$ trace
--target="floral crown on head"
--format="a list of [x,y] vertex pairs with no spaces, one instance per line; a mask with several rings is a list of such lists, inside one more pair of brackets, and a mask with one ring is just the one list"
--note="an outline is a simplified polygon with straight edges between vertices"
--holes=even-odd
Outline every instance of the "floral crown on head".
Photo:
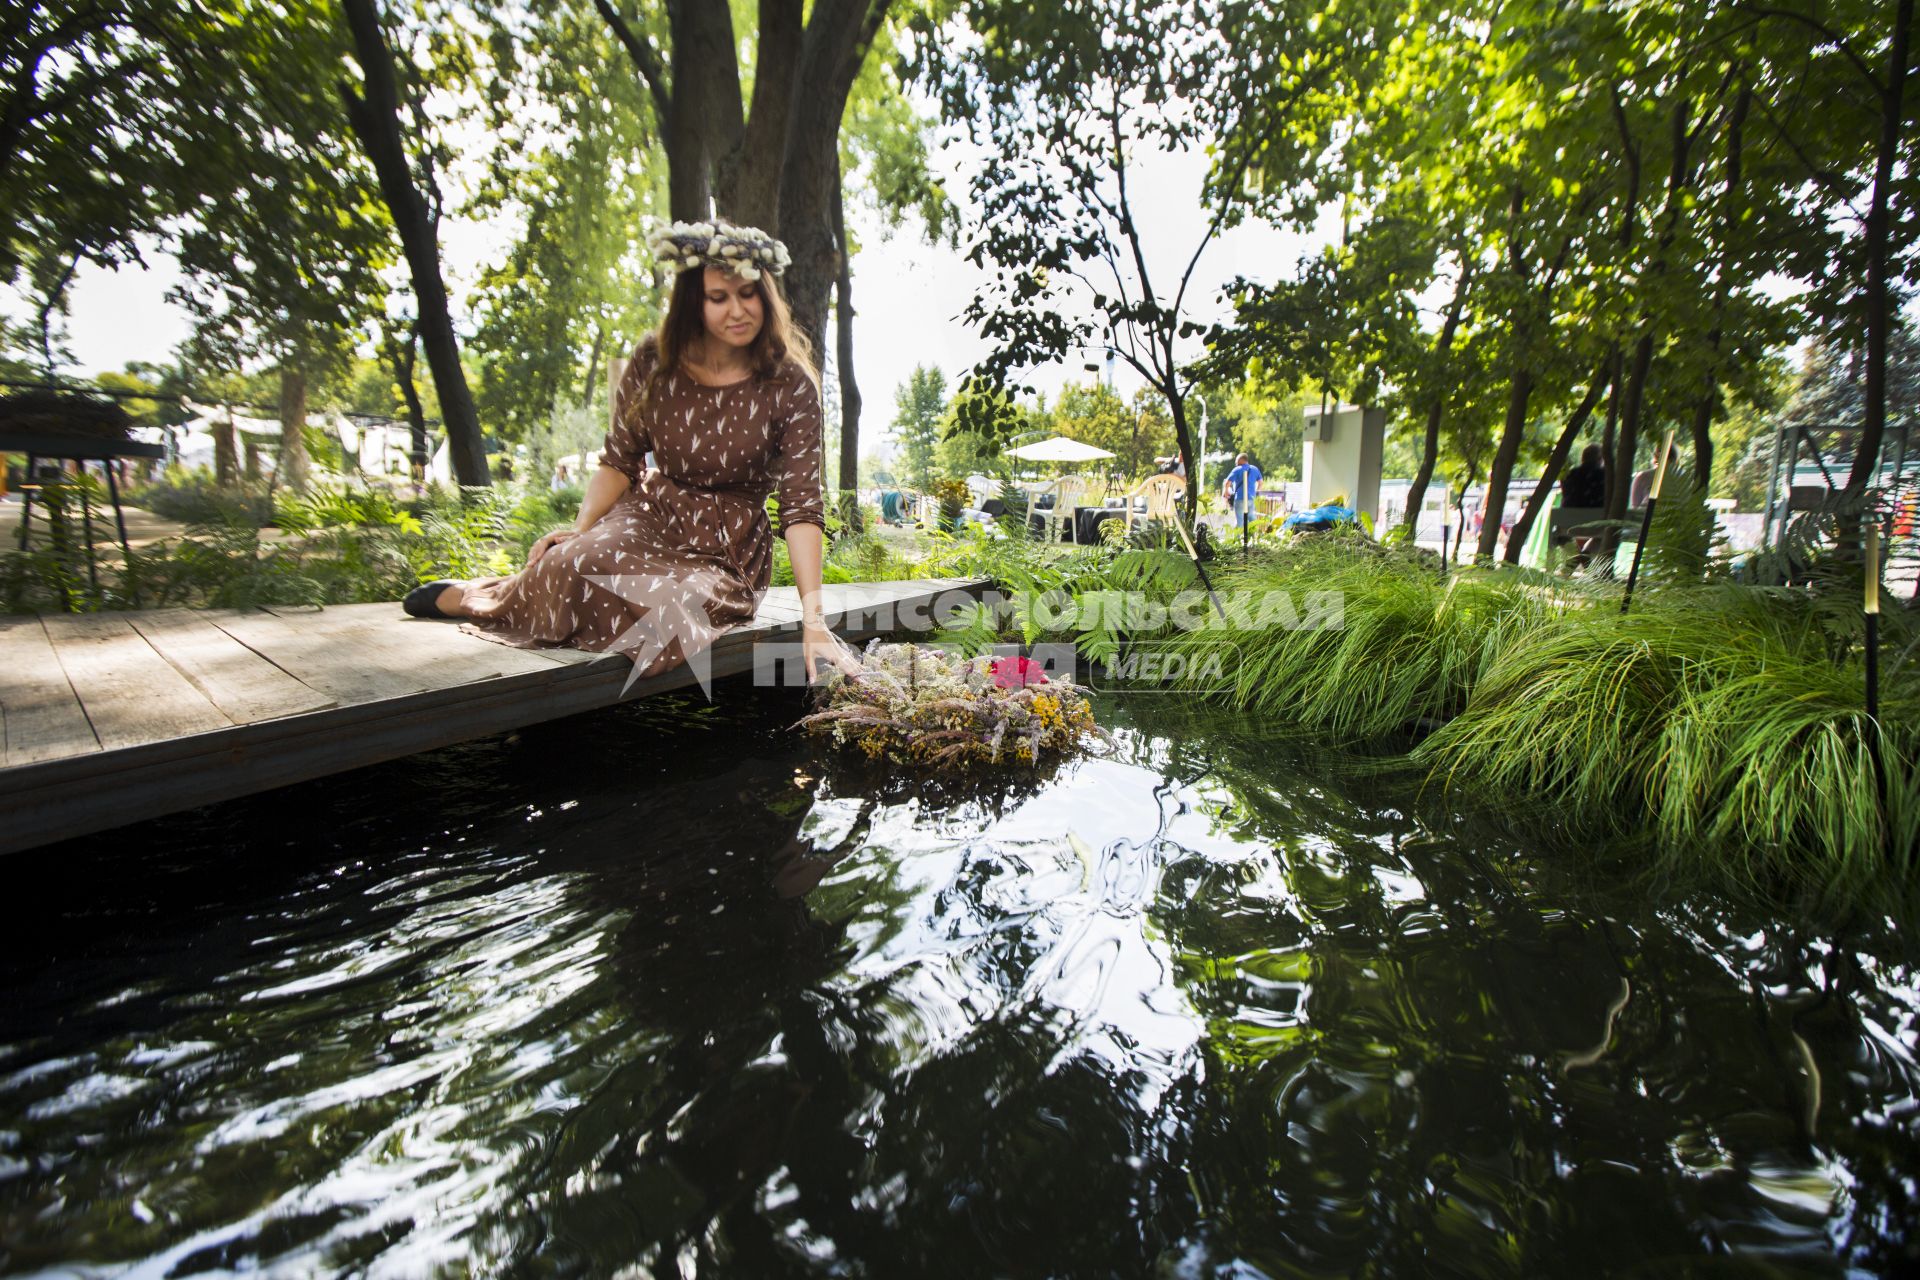
[[779,277],[792,260],[784,243],[755,227],[718,225],[711,222],[673,222],[653,232],[648,239],[649,249],[658,265],[675,271],[688,270],[707,265],[719,267],[750,280],[758,280],[762,272]]

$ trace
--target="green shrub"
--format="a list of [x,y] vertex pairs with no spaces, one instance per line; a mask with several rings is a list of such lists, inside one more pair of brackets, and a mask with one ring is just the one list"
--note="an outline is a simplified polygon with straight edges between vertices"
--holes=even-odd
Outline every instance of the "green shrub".
[[184,524],[209,522],[225,523],[235,516],[257,528],[273,523],[274,509],[264,481],[245,481],[224,487],[215,483],[213,472],[205,466],[190,468],[168,467],[155,482],[131,487],[126,496],[127,504]]

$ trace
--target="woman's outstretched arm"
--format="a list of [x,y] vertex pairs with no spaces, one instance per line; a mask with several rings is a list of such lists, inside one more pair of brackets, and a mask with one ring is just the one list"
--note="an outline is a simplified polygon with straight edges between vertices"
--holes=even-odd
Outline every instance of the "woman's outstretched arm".
[[814,523],[788,524],[784,532],[796,587],[801,600],[803,653],[809,683],[813,682],[829,663],[848,671],[858,666],[858,662],[846,644],[830,631],[824,617],[822,595],[823,528]]

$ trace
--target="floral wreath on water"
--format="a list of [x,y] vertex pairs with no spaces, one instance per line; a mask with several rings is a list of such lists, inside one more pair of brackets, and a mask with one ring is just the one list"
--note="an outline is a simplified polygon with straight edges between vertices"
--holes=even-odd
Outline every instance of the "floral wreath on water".
[[751,281],[759,279],[762,273],[780,277],[792,260],[784,243],[758,228],[702,222],[673,222],[652,232],[647,245],[657,264],[675,270],[688,270],[707,265],[722,268]]

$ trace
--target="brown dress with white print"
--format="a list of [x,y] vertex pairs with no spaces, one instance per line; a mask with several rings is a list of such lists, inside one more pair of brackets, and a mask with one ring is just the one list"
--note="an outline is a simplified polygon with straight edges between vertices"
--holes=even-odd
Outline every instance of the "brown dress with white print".
[[[778,376],[710,387],[677,370],[645,409],[636,409],[638,388],[656,358],[651,339],[637,351],[616,391],[614,422],[599,459],[629,476],[630,487],[592,528],[549,550],[535,565],[511,576],[469,582],[462,602],[475,617],[461,629],[515,647],[563,647],[628,654],[646,677],[681,664],[732,626],[752,621],[772,575],[774,533],[765,508],[768,494],[778,491],[781,532],[800,522],[825,526],[819,479],[822,445],[819,394],[807,374],[790,361]],[[644,466],[650,450],[656,466]]]

